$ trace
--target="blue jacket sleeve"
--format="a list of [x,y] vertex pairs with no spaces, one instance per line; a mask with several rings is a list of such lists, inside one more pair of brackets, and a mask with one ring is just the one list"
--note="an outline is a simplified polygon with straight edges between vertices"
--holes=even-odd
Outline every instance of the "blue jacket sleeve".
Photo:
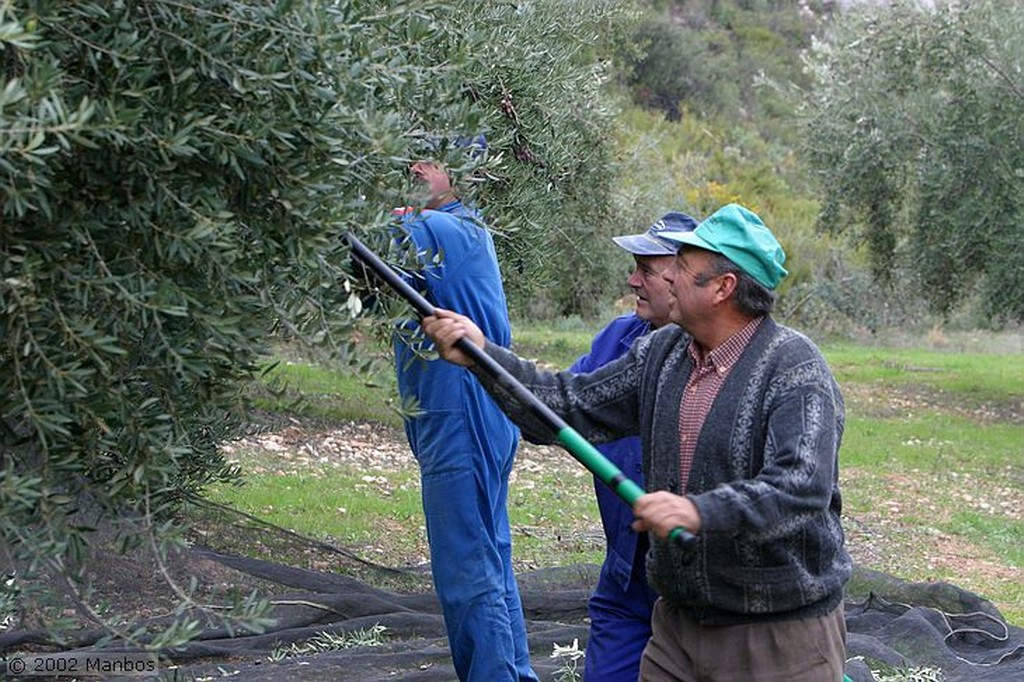
[[578,374],[592,372],[624,354],[636,339],[649,331],[649,324],[637,317],[634,312],[614,319],[600,331],[595,336],[591,344],[590,352],[578,358],[570,368],[571,373]]

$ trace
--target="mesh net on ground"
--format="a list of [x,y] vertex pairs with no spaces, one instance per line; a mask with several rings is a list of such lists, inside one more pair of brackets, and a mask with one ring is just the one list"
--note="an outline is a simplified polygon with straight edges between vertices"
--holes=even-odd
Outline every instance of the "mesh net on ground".
[[[167,558],[165,570],[184,581],[195,576],[197,588],[213,600],[232,591],[256,591],[270,602],[269,624],[262,633],[249,634],[213,623],[188,644],[166,652],[162,669],[183,680],[230,675],[253,681],[344,679],[359,682],[409,681],[426,682],[455,680],[442,619],[427,568],[397,569],[376,564],[346,550],[313,540],[226,508],[209,505],[201,508],[192,532],[192,546]],[[859,566],[848,588],[845,611],[849,633],[847,675],[855,682],[879,679],[872,673],[919,669],[939,671],[944,682],[1024,680],[1024,629],[1007,624],[995,607],[983,598],[947,583],[910,583]],[[533,664],[542,680],[568,679],[573,647],[584,649],[587,635],[586,604],[599,569],[590,565],[543,569],[519,574]],[[96,553],[88,571],[95,589],[128,607],[131,596],[154,609],[137,611],[158,624],[170,618],[157,607],[171,608],[173,598],[149,564],[153,558],[125,557],[112,551]],[[88,627],[72,633],[59,645],[46,630],[16,626],[0,632],[0,652],[91,650],[109,633]],[[104,645],[107,651],[126,651],[115,641]],[[553,657],[557,647],[570,651]]]

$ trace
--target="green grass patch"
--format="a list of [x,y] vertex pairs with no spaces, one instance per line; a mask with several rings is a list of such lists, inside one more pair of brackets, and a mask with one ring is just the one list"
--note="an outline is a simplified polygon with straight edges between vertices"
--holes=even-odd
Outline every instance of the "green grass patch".
[[876,546],[873,567],[915,582],[944,580],[991,599],[1011,623],[1024,623],[1024,586],[1022,564],[1024,523],[1018,518],[1022,501],[1024,426],[1021,421],[1024,355],[1014,354],[841,346],[824,348],[847,398],[847,424],[841,455],[841,474],[851,547]]
[[254,391],[253,405],[269,411],[294,413],[313,418],[343,421],[374,421],[397,427],[401,425],[401,418],[395,407],[395,379],[386,367],[375,375],[361,375],[345,369],[300,362],[281,362],[264,376]]
[[570,367],[575,360],[589,351],[593,336],[600,327],[591,328],[581,323],[569,330],[525,324],[514,324],[513,333],[513,348],[519,356],[541,361],[554,368],[563,369]]
[[359,473],[340,469],[325,469],[300,473],[283,474],[278,471],[245,474],[243,485],[212,485],[208,495],[213,501],[231,506],[278,526],[309,537],[345,546],[374,545],[380,541],[382,533],[395,533],[394,537],[406,537],[422,532],[422,515],[417,471]]
[[961,510],[954,513],[950,523],[944,524],[943,528],[951,533],[978,540],[1009,565],[1024,568],[1024,521],[1008,519],[988,513]]
[[883,348],[836,345],[822,348],[841,385],[849,383],[903,387],[926,386],[975,401],[989,401],[1020,400],[1024,394],[1024,354],[973,353],[902,348]]
[[[510,487],[509,514],[513,532],[514,550],[517,561],[527,566],[541,566],[552,565],[551,556],[552,548],[557,547],[560,554],[557,565],[601,564],[604,554],[604,538],[600,530],[600,517],[594,496],[592,479],[581,466],[577,470],[567,459],[557,473],[523,477]],[[571,474],[566,475],[566,467],[570,467]]]
[[848,419],[841,452],[841,464],[846,465],[874,468],[881,472],[895,468],[908,469],[916,468],[935,471],[992,471],[1015,463],[1024,467],[1021,457],[1024,428],[1013,424],[990,424],[983,427],[965,418],[947,414],[922,407],[906,406],[907,413],[886,418],[877,414],[861,416],[856,406],[847,406]]

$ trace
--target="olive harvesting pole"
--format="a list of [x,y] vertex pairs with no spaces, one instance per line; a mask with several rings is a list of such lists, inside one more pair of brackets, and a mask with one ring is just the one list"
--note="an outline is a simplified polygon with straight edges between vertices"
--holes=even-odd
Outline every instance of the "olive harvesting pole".
[[[479,368],[499,385],[532,411],[554,434],[567,451],[616,494],[621,499],[632,507],[645,492],[639,485],[625,476],[621,470],[541,401],[503,367],[468,339],[462,338],[456,344],[461,351],[470,357]],[[435,307],[357,238],[349,233],[344,237],[353,254],[376,275],[411,305],[421,318],[435,314]],[[682,527],[676,527],[669,536],[681,544],[693,543],[695,536]]]

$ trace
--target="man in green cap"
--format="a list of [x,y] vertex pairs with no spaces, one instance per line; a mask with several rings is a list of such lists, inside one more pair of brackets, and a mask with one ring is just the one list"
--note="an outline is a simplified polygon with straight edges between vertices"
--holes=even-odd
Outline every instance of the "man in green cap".
[[[641,436],[647,493],[634,504],[634,530],[649,532],[652,540],[647,564],[649,582],[660,595],[652,617],[652,635],[641,661],[641,681],[837,682],[843,679],[846,634],[841,595],[852,569],[840,523],[841,499],[838,484],[838,453],[844,425],[844,405],[840,390],[822,354],[807,337],[771,319],[776,287],[786,275],[784,250],[758,215],[732,203],[715,212],[691,232],[661,235],[679,246],[673,265],[663,274],[671,290],[669,325],[638,340],[624,356],[589,374],[550,373],[487,341],[469,319],[444,310],[422,321],[445,359],[472,367],[472,360],[453,345],[463,336],[477,344],[588,440],[597,443],[629,435]],[[553,442],[554,437],[542,422],[484,373],[475,374],[531,442]],[[686,544],[670,540],[672,530],[682,526],[696,536]]]

